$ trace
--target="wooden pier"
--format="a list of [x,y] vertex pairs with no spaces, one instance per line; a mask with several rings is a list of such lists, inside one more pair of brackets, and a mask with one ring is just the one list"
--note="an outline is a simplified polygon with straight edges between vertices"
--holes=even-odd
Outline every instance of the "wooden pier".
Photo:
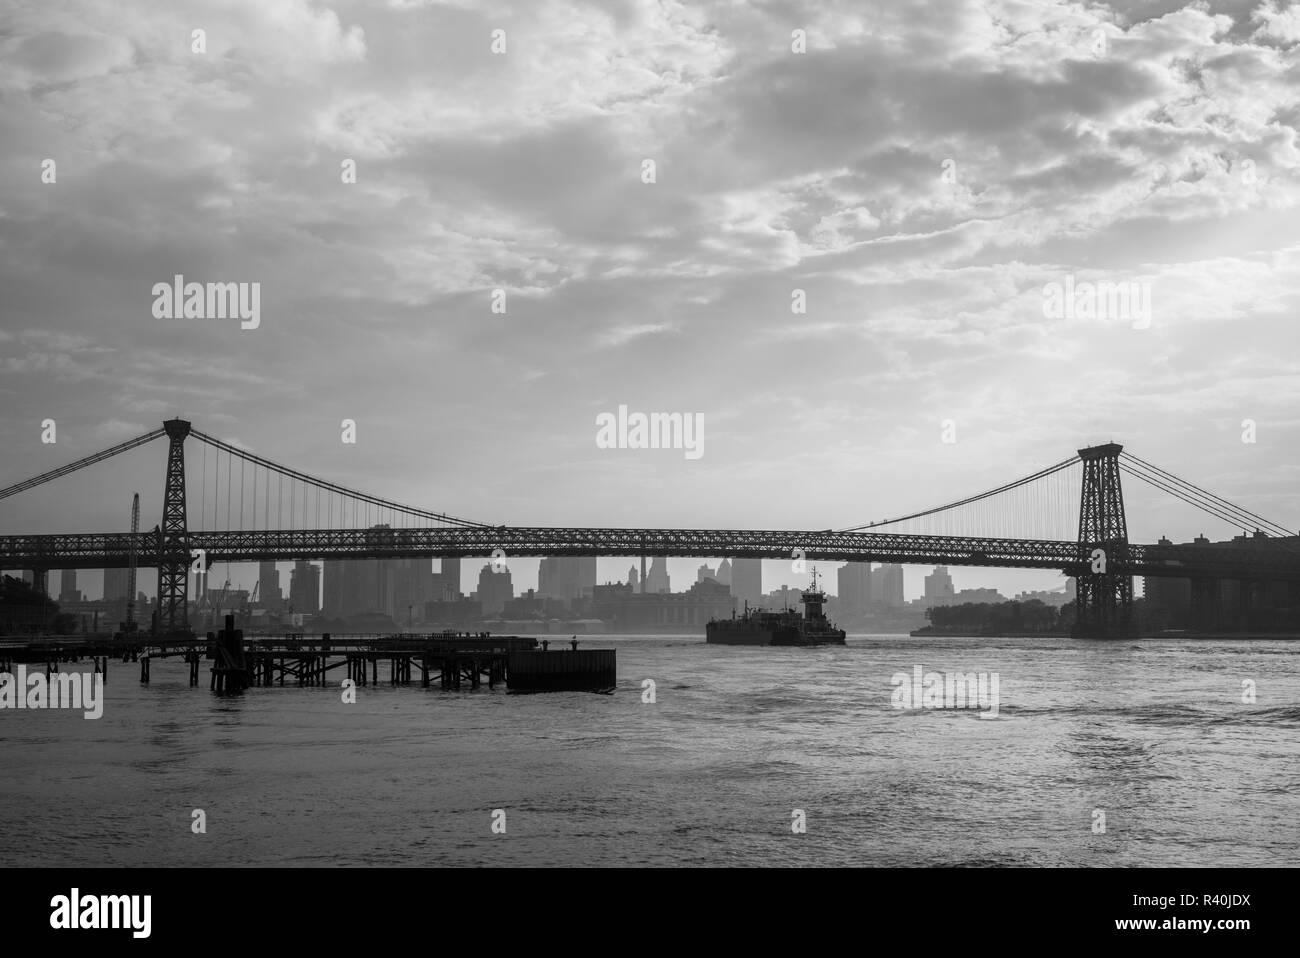
[[518,650],[508,654],[509,685],[512,691],[531,692],[562,691],[589,691],[612,692],[617,684],[615,650]]
[[233,617],[227,617],[225,629],[205,635],[156,639],[144,634],[103,636],[0,637],[0,671],[9,671],[15,663],[44,663],[48,672],[59,672],[59,664],[92,659],[96,671],[106,674],[109,658],[140,664],[140,683],[149,684],[153,658],[181,658],[188,666],[189,686],[199,687],[202,661],[211,661],[209,690],[223,695],[255,687],[337,687],[345,678],[362,687],[380,684],[433,686],[448,690],[506,687],[511,691],[613,690],[617,682],[614,650],[549,650],[550,641],[528,637],[461,633],[374,635],[248,635],[233,627]]

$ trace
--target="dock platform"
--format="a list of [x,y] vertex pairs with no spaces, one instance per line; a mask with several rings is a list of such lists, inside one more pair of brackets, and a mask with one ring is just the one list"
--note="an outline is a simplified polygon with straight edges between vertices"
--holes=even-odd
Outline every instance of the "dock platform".
[[615,650],[548,650],[549,643],[527,636],[495,636],[487,633],[379,634],[352,635],[318,634],[244,635],[227,616],[226,628],[214,633],[159,638],[144,634],[69,636],[0,636],[0,671],[11,671],[16,663],[44,665],[48,673],[58,673],[62,664],[88,661],[107,678],[109,660],[140,664],[140,683],[150,683],[152,659],[181,658],[189,665],[189,686],[199,686],[201,662],[211,661],[210,690],[225,694],[252,687],[323,686],[349,679],[359,687],[379,684],[437,686],[450,690],[503,684],[512,691],[612,690],[616,684]]

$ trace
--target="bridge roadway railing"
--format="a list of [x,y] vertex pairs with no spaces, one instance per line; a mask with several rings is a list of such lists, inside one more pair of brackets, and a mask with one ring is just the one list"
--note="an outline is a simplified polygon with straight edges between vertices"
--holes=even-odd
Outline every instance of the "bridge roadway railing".
[[[868,561],[889,563],[1055,569],[1078,575],[1087,570],[1089,550],[1075,541],[816,531],[547,527],[478,527],[460,528],[193,532],[188,535],[190,550],[204,550],[208,563],[439,556],[488,558],[498,549],[508,557],[547,556],[626,556],[800,558],[810,561]],[[1107,571],[1147,576],[1300,579],[1300,548],[1294,540],[1245,540],[1242,546],[1129,544],[1127,561],[1111,556]],[[0,536],[0,569],[127,567],[133,546],[131,532],[10,536]],[[139,533],[133,538],[138,565],[154,566],[159,546],[154,533]]]

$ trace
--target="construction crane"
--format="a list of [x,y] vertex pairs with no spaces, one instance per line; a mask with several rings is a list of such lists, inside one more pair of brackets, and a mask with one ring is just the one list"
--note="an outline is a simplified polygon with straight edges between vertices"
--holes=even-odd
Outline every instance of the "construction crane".
[[137,557],[135,545],[137,535],[139,531],[139,516],[140,506],[139,493],[134,493],[131,520],[131,536],[129,548],[129,558],[127,588],[128,594],[127,598],[125,632],[135,632],[136,626],[134,612],[137,578]]

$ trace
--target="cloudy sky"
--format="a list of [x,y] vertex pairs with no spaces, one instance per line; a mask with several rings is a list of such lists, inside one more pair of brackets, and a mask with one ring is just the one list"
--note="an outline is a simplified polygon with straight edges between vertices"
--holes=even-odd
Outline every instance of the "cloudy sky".
[[[1252,0],[1195,3],[778,2],[743,4],[246,0],[94,3],[9,0],[0,26],[0,486],[28,477],[184,415],[205,431],[306,471],[398,500],[498,523],[809,528],[842,527],[955,499],[1059,461],[1083,445],[1109,440],[1295,529],[1300,485],[1300,6]],[[147,526],[159,521],[162,447],[154,446],[48,491],[0,503],[3,531],[124,528],[132,488],[142,489]],[[261,283],[261,322],[154,318],[151,288],[173,278]],[[703,415],[704,453],[596,448],[596,416],[618,408]],[[1045,317],[1043,288],[1071,281],[1148,284],[1150,324],[1114,317]],[[1140,541],[1232,532],[1156,503],[1130,483],[1130,535]],[[1052,581],[957,570],[957,586]],[[340,442],[342,419],[357,421],[357,444]],[[40,443],[45,418],[57,421],[57,444]],[[792,291],[804,290],[806,313],[792,312]]]

